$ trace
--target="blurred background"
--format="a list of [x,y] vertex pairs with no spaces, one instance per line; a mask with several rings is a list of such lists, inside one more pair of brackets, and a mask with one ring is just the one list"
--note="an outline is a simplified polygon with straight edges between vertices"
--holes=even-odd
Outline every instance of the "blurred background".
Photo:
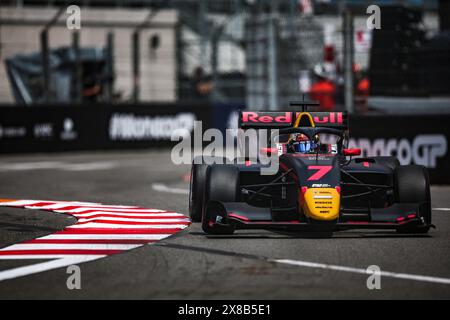
[[[450,0],[444,0],[271,0],[86,0],[74,1],[52,0],[0,0],[0,153],[30,152],[171,146],[171,133],[178,128],[193,129],[195,120],[203,120],[203,128],[232,128],[237,126],[237,110],[290,110],[289,102],[303,99],[320,101],[320,111],[346,111],[350,113],[352,143],[363,148],[365,155],[397,155],[403,163],[418,163],[436,169],[449,163],[447,148],[450,114]],[[373,18],[377,11],[372,5],[380,6],[380,16]]]
[[[301,0],[126,0],[92,0],[74,1],[52,0],[2,0],[0,18],[0,103],[32,106],[52,103],[76,105],[82,103],[141,103],[191,101],[210,103],[236,104],[253,109],[276,109],[288,106],[289,102],[303,96],[321,101],[323,110],[345,110],[362,113],[374,110],[390,109],[394,100],[398,108],[429,108],[448,109],[450,94],[450,6],[448,0],[385,0],[381,1]],[[69,30],[65,24],[70,17],[66,10],[70,3],[81,7],[81,29]],[[381,29],[369,30],[367,8],[374,3],[381,7]]]

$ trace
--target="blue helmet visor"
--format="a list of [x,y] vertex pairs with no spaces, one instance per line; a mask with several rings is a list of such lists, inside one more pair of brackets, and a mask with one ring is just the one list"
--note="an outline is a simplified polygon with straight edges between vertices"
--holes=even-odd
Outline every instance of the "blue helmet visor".
[[295,152],[300,153],[307,153],[311,151],[312,147],[312,145],[310,141],[304,141],[300,142],[294,143],[294,148]]

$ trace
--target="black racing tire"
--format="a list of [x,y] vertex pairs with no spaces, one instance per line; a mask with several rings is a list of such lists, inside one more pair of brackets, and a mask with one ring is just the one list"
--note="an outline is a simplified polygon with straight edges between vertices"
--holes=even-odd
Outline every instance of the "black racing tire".
[[401,166],[396,168],[394,174],[394,189],[395,201],[399,203],[421,203],[420,217],[425,221],[426,226],[419,225],[410,227],[400,228],[396,231],[400,233],[414,233],[425,234],[429,231],[432,221],[431,197],[429,177],[426,167],[415,165],[410,165],[408,166]]
[[233,165],[213,165],[208,167],[207,171],[203,206],[202,223],[202,228],[205,233],[217,235],[230,235],[234,233],[235,229],[234,225],[224,226],[210,224],[214,219],[206,209],[206,207],[210,201],[227,202],[239,202],[240,198],[240,182],[239,169]]
[[374,158],[376,162],[377,163],[383,165],[392,169],[393,170],[394,170],[398,167],[400,167],[400,163],[398,159],[396,157],[388,156],[379,156],[381,157],[376,157]]
[[189,209],[190,219],[194,222],[201,222],[202,217],[202,213],[204,193],[206,177],[208,166],[207,164],[193,164],[191,171],[190,184],[189,205]]

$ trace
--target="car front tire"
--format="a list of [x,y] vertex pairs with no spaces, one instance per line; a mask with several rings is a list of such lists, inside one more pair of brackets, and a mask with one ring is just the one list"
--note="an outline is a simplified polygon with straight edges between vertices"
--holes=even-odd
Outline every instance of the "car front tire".
[[234,233],[235,229],[233,225],[226,226],[222,225],[214,225],[215,218],[214,213],[210,210],[206,210],[210,201],[225,202],[239,202],[240,198],[240,188],[239,169],[233,165],[213,165],[208,168],[206,176],[206,181],[203,207],[202,226],[203,231],[208,234],[225,235],[230,235]]
[[208,165],[204,164],[193,164],[191,169],[190,186],[189,203],[189,207],[190,219],[194,222],[201,222],[202,216],[202,210],[206,177]]
[[425,226],[419,226],[399,228],[398,232],[403,233],[421,233],[423,234],[428,233],[432,220],[430,185],[428,173],[426,168],[422,166],[411,165],[409,166],[401,166],[396,168],[394,174],[394,182],[395,186],[394,190],[396,202],[401,203],[420,203],[421,205],[420,215],[423,219],[425,223]]

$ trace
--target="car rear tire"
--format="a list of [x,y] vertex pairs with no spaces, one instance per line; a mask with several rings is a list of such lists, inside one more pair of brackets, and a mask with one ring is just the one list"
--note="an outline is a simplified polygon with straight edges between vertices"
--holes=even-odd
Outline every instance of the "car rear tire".
[[205,209],[209,201],[228,202],[239,202],[240,198],[240,188],[239,169],[233,165],[211,165],[207,171],[203,207],[202,228],[205,233],[219,235],[230,235],[234,233],[235,229],[234,225],[220,225],[214,224],[216,218],[212,213]]
[[204,164],[193,164],[191,169],[190,186],[189,203],[189,207],[190,219],[194,222],[201,222],[202,216],[202,210],[206,177],[208,165]]
[[420,217],[424,219],[425,225],[409,226],[396,230],[400,233],[416,233],[425,234],[429,231],[432,220],[430,185],[428,173],[425,167],[415,165],[401,166],[396,168],[394,174],[394,190],[396,203],[421,203]]

